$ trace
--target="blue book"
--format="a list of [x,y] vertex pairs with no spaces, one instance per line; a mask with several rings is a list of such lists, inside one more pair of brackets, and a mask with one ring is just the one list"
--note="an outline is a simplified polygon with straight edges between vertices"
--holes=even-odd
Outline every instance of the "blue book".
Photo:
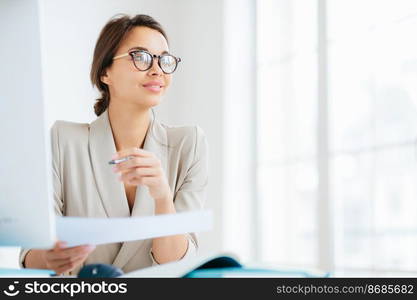
[[242,266],[235,258],[228,256],[219,256],[221,257],[214,258],[188,273],[183,276],[185,278],[239,278],[246,277],[250,278],[273,277],[271,278],[284,277],[290,278],[299,277],[329,277],[329,273],[319,272],[314,273],[308,270],[294,269],[278,269],[256,268]]
[[230,253],[221,253],[223,254],[200,256],[186,259],[175,262],[154,266],[134,271],[121,275],[120,277],[142,278],[159,277],[170,278],[174,277],[189,278],[206,278],[247,277],[271,277],[275,278],[280,277],[286,277],[290,278],[297,277],[330,277],[329,273],[318,271],[282,268],[263,268],[249,267],[242,265],[236,257]]

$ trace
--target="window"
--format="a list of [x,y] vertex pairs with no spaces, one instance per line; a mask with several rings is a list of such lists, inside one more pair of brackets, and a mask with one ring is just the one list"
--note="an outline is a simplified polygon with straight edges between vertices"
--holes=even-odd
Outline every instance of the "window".
[[314,1],[279,1],[258,1],[257,16],[258,91],[257,96],[258,102],[258,188],[260,201],[261,241],[260,252],[261,260],[295,264],[315,265],[317,254],[317,217],[315,213],[317,206],[317,189],[318,177],[316,165],[316,152],[317,65],[316,36],[317,28],[316,5]]
[[[257,0],[258,104],[258,186],[261,217],[260,230],[262,234],[259,252],[261,261],[315,267],[323,267],[319,252],[326,246],[332,247],[331,265],[337,270],[358,270],[382,272],[417,271],[417,82],[417,41],[414,37],[417,30],[417,5],[416,1],[331,0]],[[322,211],[327,212],[333,229],[320,238]],[[320,129],[328,133],[327,140],[319,136],[319,117],[328,121]],[[326,40],[319,39],[319,22],[325,26]],[[320,168],[319,158],[326,154],[326,169]],[[320,84],[319,71],[325,69],[325,81]],[[319,114],[322,103],[327,103],[324,116]],[[320,9],[325,10],[327,18],[322,22]],[[326,95],[326,102],[322,102],[319,95]],[[319,52],[320,47],[325,47],[326,51]],[[319,59],[327,64],[319,65]],[[327,197],[328,201],[319,201]]]

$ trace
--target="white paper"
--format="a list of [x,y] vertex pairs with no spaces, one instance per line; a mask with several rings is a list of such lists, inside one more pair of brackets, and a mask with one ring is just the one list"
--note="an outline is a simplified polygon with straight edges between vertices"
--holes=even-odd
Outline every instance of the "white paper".
[[96,245],[119,242],[139,240],[171,235],[207,231],[212,228],[212,213],[209,211],[196,211],[192,212],[185,212],[173,214],[168,214],[152,216],[119,218],[93,218],[71,217],[57,217],[56,223],[58,239],[66,242],[68,247],[86,244]]

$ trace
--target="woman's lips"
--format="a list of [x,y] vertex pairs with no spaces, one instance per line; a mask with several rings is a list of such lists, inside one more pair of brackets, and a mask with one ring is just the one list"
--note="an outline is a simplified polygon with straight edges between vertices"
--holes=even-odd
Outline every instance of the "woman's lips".
[[144,84],[143,83],[143,87],[149,91],[156,93],[160,92],[161,91],[163,87],[163,83],[159,81],[153,80],[154,81],[150,81]]
[[157,93],[161,91],[162,89],[162,87],[161,86],[153,85],[143,85],[143,87],[149,91]]

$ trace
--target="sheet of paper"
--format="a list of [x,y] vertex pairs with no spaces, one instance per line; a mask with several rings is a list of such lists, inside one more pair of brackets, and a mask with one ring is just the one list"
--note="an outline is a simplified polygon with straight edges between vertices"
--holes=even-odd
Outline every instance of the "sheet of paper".
[[68,247],[86,244],[90,244],[94,245],[137,240],[140,240],[164,236],[196,232],[207,231],[212,228],[212,215],[211,211],[194,211],[180,213],[151,216],[120,218],[92,218],[70,217],[57,217],[56,224],[58,240],[67,242]]

